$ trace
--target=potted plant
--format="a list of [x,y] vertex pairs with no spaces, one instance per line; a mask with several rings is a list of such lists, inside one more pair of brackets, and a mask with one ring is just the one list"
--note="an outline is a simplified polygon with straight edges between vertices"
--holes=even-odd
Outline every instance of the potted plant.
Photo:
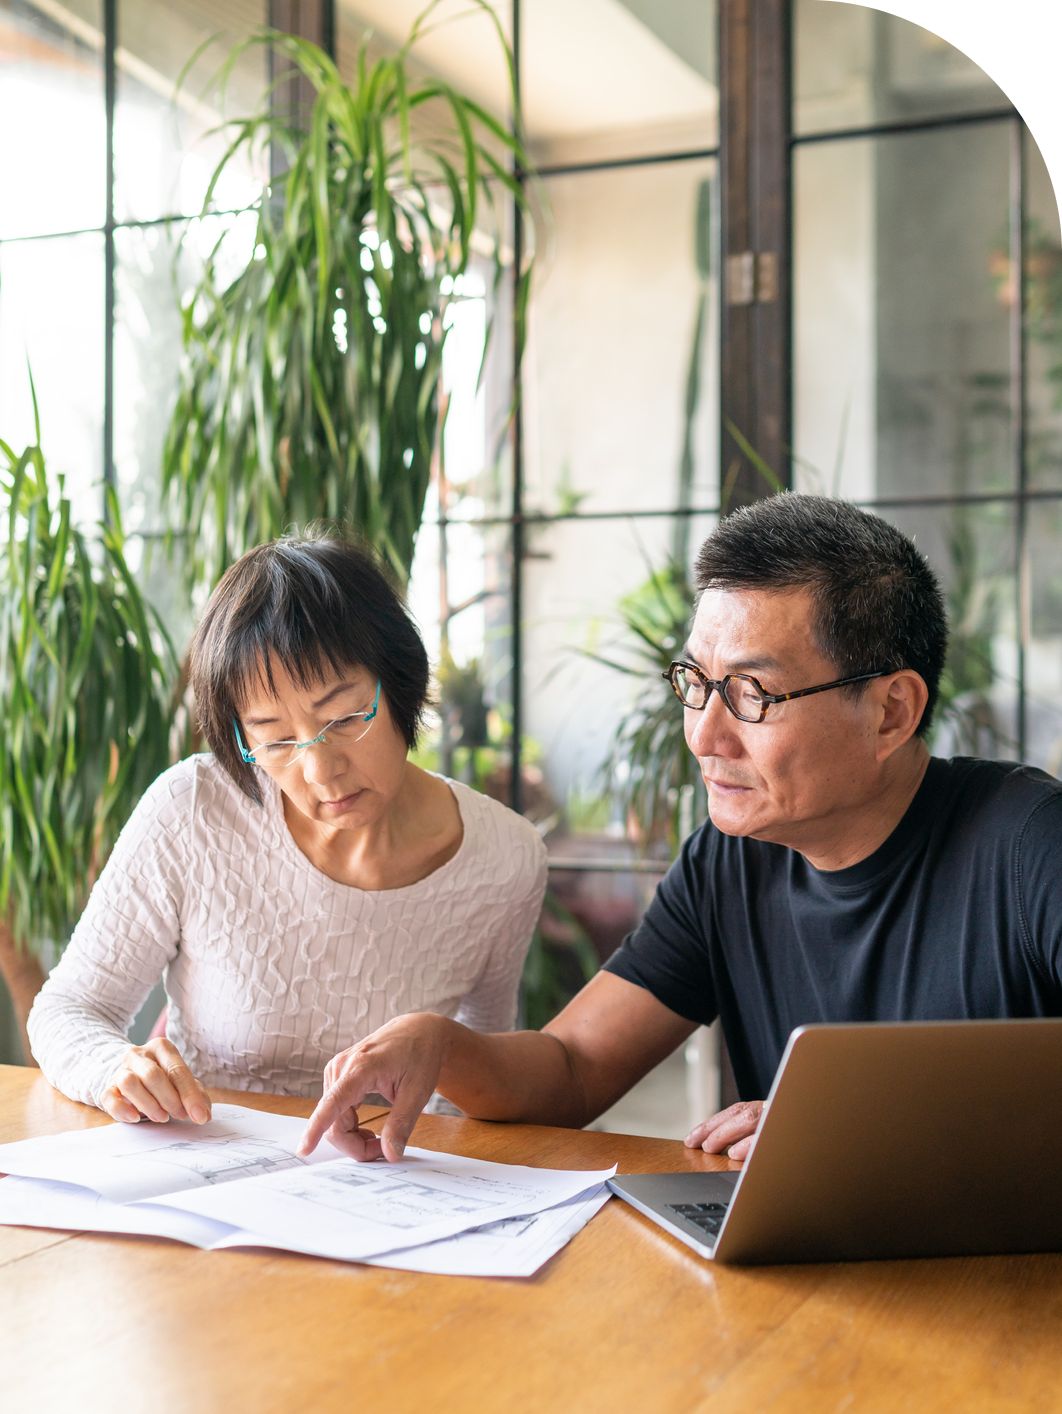
[[640,682],[631,706],[618,724],[602,767],[602,777],[611,795],[619,802],[630,833],[648,853],[655,847],[673,854],[691,829],[705,818],[706,806],[697,763],[685,744],[682,711],[662,674],[681,651],[694,609],[694,595],[683,567],[670,559],[661,570],[651,568],[646,582],[620,600],[617,609],[621,632],[604,652],[580,649],[584,655]]
[[108,520],[91,539],[73,523],[60,477],[56,495],[50,482],[37,426],[37,442],[18,455],[0,440],[0,485],[7,502],[6,537],[0,541],[0,696],[6,729],[0,737],[0,969],[13,1003],[28,1063],[25,1018],[44,977],[42,950],[64,946],[116,838],[144,789],[170,763],[176,669],[172,647],[154,611],[145,602],[126,563],[117,498],[107,491]]

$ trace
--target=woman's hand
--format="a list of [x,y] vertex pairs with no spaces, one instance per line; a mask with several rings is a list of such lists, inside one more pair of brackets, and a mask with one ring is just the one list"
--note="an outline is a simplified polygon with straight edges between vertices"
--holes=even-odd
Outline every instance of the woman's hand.
[[144,1117],[159,1123],[174,1119],[189,1119],[200,1125],[211,1118],[211,1102],[205,1090],[194,1077],[175,1046],[164,1037],[156,1037],[141,1046],[131,1046],[125,1053],[110,1085],[102,1096],[101,1107],[116,1120],[134,1124]]
[[765,1109],[765,1102],[753,1101],[735,1104],[711,1117],[694,1128],[684,1141],[687,1148],[701,1147],[707,1153],[722,1153],[725,1149],[728,1159],[743,1162],[747,1157]]
[[[337,1149],[363,1162],[383,1156],[390,1162],[400,1161],[418,1116],[436,1088],[447,1051],[451,1021],[431,1013],[400,1016],[354,1046],[332,1058],[324,1071],[324,1094],[310,1118],[297,1153],[309,1155],[325,1136]],[[357,1110],[369,1093],[378,1093],[393,1104],[381,1135],[358,1127]]]

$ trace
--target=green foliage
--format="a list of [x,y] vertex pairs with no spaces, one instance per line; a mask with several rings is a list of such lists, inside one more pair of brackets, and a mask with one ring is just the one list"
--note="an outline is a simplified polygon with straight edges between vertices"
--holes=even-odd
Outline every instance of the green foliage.
[[[288,172],[257,204],[256,253],[239,276],[219,289],[226,238],[220,238],[183,310],[185,354],[178,400],[164,450],[163,485],[170,502],[173,536],[185,537],[188,581],[209,588],[246,549],[319,518],[346,523],[382,550],[403,582],[408,576],[428,485],[437,424],[445,292],[468,266],[477,225],[493,241],[496,284],[503,272],[496,199],[514,199],[524,211],[523,188],[496,154],[525,167],[523,148],[489,113],[439,80],[410,78],[409,48],[423,32],[434,3],[421,15],[399,53],[370,62],[363,42],[349,87],[325,52],[308,41],[276,34],[260,35],[238,47],[225,63],[222,79],[247,44],[267,43],[299,70],[317,93],[306,133],[292,127],[266,101],[258,112],[231,124],[233,138],[211,181],[204,212],[227,165],[271,147],[287,154]],[[440,136],[411,137],[411,121],[430,103],[446,108],[450,121]],[[517,335],[522,337],[529,276],[527,268],[516,273]],[[495,19],[485,0],[473,3]]]
[[[444,642],[435,673],[437,696],[435,704],[437,719],[411,754],[411,760],[421,768],[457,778],[474,789],[505,802],[508,798],[512,727],[502,707],[488,705],[488,689],[480,659],[475,658],[458,665]],[[535,811],[535,794],[539,794],[538,806],[542,806],[541,773],[536,767],[543,753],[539,741],[524,734],[521,743],[521,758],[524,772],[525,812],[534,821],[543,817]]]
[[[779,479],[761,455],[752,445],[732,420],[727,417],[725,426],[742,453],[760,475],[767,487],[770,495],[782,493],[785,488]],[[729,504],[741,464],[740,459],[735,459],[729,468],[720,493],[720,514],[725,515],[729,508]]]
[[[956,507],[948,536],[950,570],[948,593],[949,644],[945,666],[941,676],[935,720],[936,733],[945,732],[951,750],[974,755],[1005,755],[1016,746],[998,719],[991,702],[990,690],[997,676],[993,663],[993,637],[1011,591],[1010,577],[1005,570],[993,572],[979,544],[974,511],[967,507]],[[1006,521],[995,527],[998,539],[1009,538]],[[982,509],[979,519],[983,522],[986,514]]]
[[[605,779],[646,842],[668,831],[673,848],[679,843],[678,799],[683,786],[697,789],[700,779],[698,767],[684,740],[682,710],[669,684],[660,676],[682,651],[694,605],[694,595],[683,567],[673,562],[659,570],[652,570],[646,583],[620,601],[618,611],[624,633],[614,646],[620,657],[587,652],[588,656],[641,683],[632,707],[619,724],[603,767]],[[694,798],[703,797],[703,789]]]
[[[1046,377],[1053,390],[1055,407],[1062,407],[1062,249],[1055,234],[1039,219],[1030,216],[1026,220],[1024,234],[1025,260],[1022,274],[1026,326],[1029,338],[1044,348],[1049,358]],[[1001,233],[999,244],[990,256],[989,265],[998,298],[1006,305],[1012,305],[1019,296],[1014,265],[1010,252],[1010,232]]]
[[563,809],[568,829],[575,834],[583,833],[598,834],[606,830],[611,820],[611,802],[607,794],[600,794],[570,789]]
[[475,752],[491,745],[489,715],[480,663],[477,658],[463,666],[457,664],[445,647],[435,673],[439,687],[441,769],[445,775],[453,775],[455,750],[461,747],[472,754],[472,765],[475,770]]
[[61,493],[53,499],[42,450],[35,444],[18,456],[0,441],[0,483],[8,501],[7,536],[0,544],[0,695],[6,726],[0,742],[0,915],[10,919],[17,941],[38,950],[45,940],[62,947],[120,830],[146,786],[169,764],[176,667],[173,650],[157,617],[143,600],[126,563],[116,497],[108,494],[109,521],[91,543],[71,521],[70,503]]
[[572,483],[570,465],[566,463],[562,467],[562,471],[554,489],[556,500],[556,515],[564,517],[573,516],[578,513],[583,503],[591,493],[577,490]]
[[598,957],[588,936],[573,914],[547,889],[543,902],[542,924],[535,931],[525,962],[521,986],[525,1026],[538,1031],[558,1014],[582,985],[596,974],[599,966]]

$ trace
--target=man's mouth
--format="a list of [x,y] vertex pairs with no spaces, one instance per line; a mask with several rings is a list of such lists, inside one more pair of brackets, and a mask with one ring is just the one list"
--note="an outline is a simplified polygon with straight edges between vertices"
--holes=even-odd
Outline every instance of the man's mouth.
[[752,789],[751,785],[735,782],[722,780],[709,777],[705,777],[705,782],[708,787],[726,794],[736,794],[748,791]]

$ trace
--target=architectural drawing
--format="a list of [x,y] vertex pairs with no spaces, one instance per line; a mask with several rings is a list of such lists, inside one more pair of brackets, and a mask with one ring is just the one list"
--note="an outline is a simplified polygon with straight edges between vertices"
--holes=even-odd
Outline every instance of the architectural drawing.
[[139,1163],[162,1164],[177,1168],[186,1174],[196,1174],[206,1185],[262,1175],[293,1167],[306,1167],[305,1162],[289,1150],[267,1139],[253,1139],[241,1137],[206,1141],[196,1139],[179,1141],[131,1156]]
[[[480,1226],[491,1209],[512,1203],[518,1192],[517,1185],[500,1183],[488,1178],[464,1174],[456,1185],[452,1176],[436,1170],[420,1170],[424,1177],[437,1176],[446,1186],[437,1187],[416,1180],[400,1170],[365,1165],[358,1169],[329,1164],[282,1186],[286,1195],[317,1206],[338,1210],[349,1216],[363,1216],[374,1223],[401,1229],[417,1228],[434,1221],[469,1215],[472,1225]],[[534,1190],[527,1188],[528,1206],[534,1206]]]

